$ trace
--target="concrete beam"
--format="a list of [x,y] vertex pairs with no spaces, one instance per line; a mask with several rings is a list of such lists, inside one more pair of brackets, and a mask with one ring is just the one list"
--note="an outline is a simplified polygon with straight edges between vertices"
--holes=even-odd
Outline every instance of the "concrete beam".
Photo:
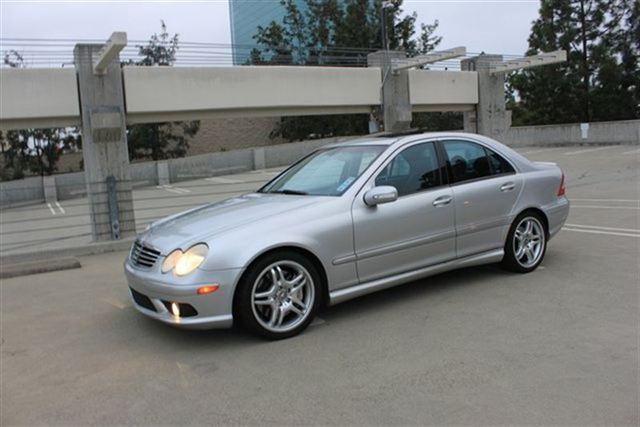
[[124,67],[123,71],[128,123],[174,120],[182,120],[186,117],[201,118],[222,114],[227,116],[238,115],[298,115],[309,111],[313,114],[318,113],[368,112],[371,106],[380,104],[380,71],[372,69],[336,67],[252,66],[236,67]]
[[425,70],[408,70],[410,101],[415,111],[421,111],[437,109],[441,111],[447,110],[452,111],[458,111],[471,108],[478,102],[478,77],[476,71],[447,71]]
[[433,52],[428,54],[416,56],[417,57],[402,59],[392,59],[392,71],[397,71],[416,67],[449,59],[460,57],[466,55],[466,47],[456,47],[451,49]]
[[94,59],[94,64],[93,68],[94,74],[100,75],[104,75],[106,72],[108,64],[118,55],[127,44],[127,36],[126,32],[114,32],[107,41]]
[[74,126],[79,124],[80,118],[76,74],[73,68],[63,69],[0,69],[0,129],[17,129]]
[[556,51],[529,56],[491,64],[490,74],[506,73],[512,71],[546,65],[556,63],[565,62],[567,58],[567,53],[563,50]]

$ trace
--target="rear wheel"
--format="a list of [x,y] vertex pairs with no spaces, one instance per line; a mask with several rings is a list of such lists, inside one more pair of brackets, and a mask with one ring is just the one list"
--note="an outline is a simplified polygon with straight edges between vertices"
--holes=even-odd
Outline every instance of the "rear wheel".
[[305,257],[295,252],[284,251],[267,255],[250,266],[239,284],[236,302],[236,315],[241,325],[255,334],[271,339],[282,339],[296,335],[305,329],[315,316],[321,296],[320,277],[314,265]]
[[547,237],[548,234],[543,220],[539,214],[534,212],[525,212],[516,218],[511,227],[506,240],[504,249],[505,253],[502,263],[503,267],[511,271],[523,273],[527,273],[534,270],[539,266],[543,259],[546,251]]

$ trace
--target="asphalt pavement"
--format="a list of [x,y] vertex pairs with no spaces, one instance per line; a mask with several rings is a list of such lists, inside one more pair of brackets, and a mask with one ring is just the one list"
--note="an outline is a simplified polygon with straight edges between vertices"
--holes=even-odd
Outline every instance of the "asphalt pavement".
[[[175,329],[141,316],[131,305],[122,269],[126,251],[79,258],[83,268],[0,280],[1,373],[0,425],[66,424],[271,424],[284,425],[405,424],[511,425],[516,424],[639,425],[640,355],[640,149],[636,146],[587,147],[525,148],[520,151],[533,160],[559,162],[567,176],[567,194],[573,204],[566,227],[550,242],[544,262],[537,271],[524,275],[509,273],[492,266],[465,269],[403,285],[326,309],[302,336],[270,343],[237,330],[189,331]],[[168,197],[180,197],[162,189],[148,189]]]

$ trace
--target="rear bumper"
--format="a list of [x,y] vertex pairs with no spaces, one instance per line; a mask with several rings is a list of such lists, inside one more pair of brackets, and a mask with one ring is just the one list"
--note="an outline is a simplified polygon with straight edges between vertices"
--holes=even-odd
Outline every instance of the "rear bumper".
[[555,203],[542,207],[545,213],[549,222],[549,238],[551,238],[561,230],[568,216],[570,208],[570,201],[565,197],[559,197]]
[[[138,270],[125,261],[124,269],[129,287],[150,300],[151,306],[146,307],[137,303],[130,291],[130,298],[135,308],[141,313],[156,320],[181,328],[200,329],[229,328],[233,323],[232,307],[235,285],[241,273],[241,269],[235,269],[215,271],[197,271],[193,273],[193,281],[188,284],[171,282],[172,274],[159,274],[158,272]],[[172,314],[164,302],[188,304],[196,310],[197,314],[190,317],[179,317]],[[204,295],[197,295],[197,290],[200,286],[218,284],[218,290],[212,293]]]

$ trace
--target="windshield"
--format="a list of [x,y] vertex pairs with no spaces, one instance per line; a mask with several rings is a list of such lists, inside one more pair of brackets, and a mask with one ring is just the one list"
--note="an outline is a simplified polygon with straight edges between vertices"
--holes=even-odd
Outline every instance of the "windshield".
[[338,196],[342,195],[351,185],[368,167],[373,160],[386,148],[386,146],[357,146],[339,147],[320,150],[303,159],[277,178],[262,188],[259,192],[268,193],[311,195]]

